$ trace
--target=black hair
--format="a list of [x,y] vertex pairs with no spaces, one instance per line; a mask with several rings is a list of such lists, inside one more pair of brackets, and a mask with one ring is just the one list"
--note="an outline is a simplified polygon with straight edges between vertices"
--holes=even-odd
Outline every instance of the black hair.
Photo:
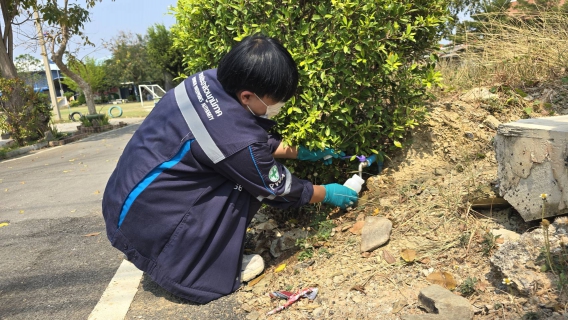
[[235,95],[240,91],[247,90],[256,93],[259,97],[267,96],[278,101],[287,101],[293,96],[298,85],[298,74],[297,65],[290,54],[278,40],[261,34],[255,34],[244,38],[241,42],[237,43],[220,61],[217,72],[217,77],[226,92]]

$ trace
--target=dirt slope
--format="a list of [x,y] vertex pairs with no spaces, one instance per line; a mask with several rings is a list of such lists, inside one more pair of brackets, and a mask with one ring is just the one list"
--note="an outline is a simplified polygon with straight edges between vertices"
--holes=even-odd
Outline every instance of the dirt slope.
[[[544,319],[553,316],[555,302],[567,302],[554,288],[544,288],[538,297],[529,299],[519,295],[510,287],[503,284],[503,275],[490,267],[489,256],[502,241],[487,236],[490,229],[505,228],[520,233],[538,227],[538,223],[526,224],[512,208],[472,209],[473,200],[495,197],[497,166],[491,142],[496,132],[489,115],[502,122],[516,121],[522,117],[564,113],[564,84],[559,83],[533,88],[524,92],[501,86],[490,89],[496,95],[485,101],[461,101],[462,94],[446,95],[430,105],[430,116],[426,123],[412,135],[413,144],[385,163],[385,169],[380,175],[369,177],[358,207],[347,212],[334,212],[319,224],[307,222],[306,215],[318,215],[318,210],[288,213],[269,210],[260,212],[250,229],[248,251],[262,254],[268,266],[262,277],[235,293],[242,305],[233,311],[250,319],[265,318],[265,313],[285,302],[268,297],[269,292],[283,290],[292,291],[315,286],[320,292],[313,303],[303,299],[270,318],[275,319],[399,319],[401,315],[426,313],[418,304],[417,295],[421,289],[431,284],[425,277],[433,271],[443,271],[451,274],[457,286],[454,293],[466,296],[474,307],[476,319],[516,319],[537,316]],[[386,217],[394,223],[389,243],[370,253],[360,253],[361,236],[351,227],[369,215]],[[311,236],[300,237],[295,248],[285,251],[277,259],[270,252],[270,244],[289,230],[311,231]],[[418,253],[414,263],[406,263],[399,254],[403,249],[411,249]],[[276,227],[264,223],[270,216]],[[287,265],[281,272],[275,269],[283,264]]]

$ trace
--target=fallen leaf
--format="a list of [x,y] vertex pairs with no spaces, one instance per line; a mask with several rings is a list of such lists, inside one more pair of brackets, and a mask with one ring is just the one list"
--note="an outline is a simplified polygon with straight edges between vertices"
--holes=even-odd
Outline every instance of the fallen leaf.
[[69,212],[74,213],[76,212],[76,210],[72,210]]
[[90,237],[99,235],[101,232],[93,232],[95,233],[90,233],[83,236],[85,237]]
[[92,194],[100,194],[100,192],[101,191],[97,190]]
[[63,173],[67,173],[71,171],[69,170],[64,170]]
[[385,261],[389,264],[392,264],[396,262],[396,260],[389,251],[385,249],[384,251],[383,249],[383,257]]
[[358,221],[348,230],[355,235],[360,235],[365,222],[363,221]]
[[412,249],[405,249],[401,251],[401,256],[405,261],[409,263],[414,261],[416,257],[416,251]]
[[375,208],[373,212],[373,216],[374,216],[378,215],[380,211],[379,208]]
[[0,222],[0,227],[4,227],[9,225],[9,223],[5,222],[1,223]]
[[8,192],[9,189],[7,188],[6,187],[5,192]]
[[248,282],[248,286],[251,287],[255,285],[259,282],[264,278],[266,274],[263,274],[258,277]]
[[283,271],[286,267],[286,264],[282,264],[278,266],[274,271],[276,273]]
[[418,261],[423,264],[427,264],[430,263],[430,258],[426,257],[427,258],[423,258],[422,260]]
[[495,243],[499,244],[503,244],[504,242],[504,238],[500,237],[498,237],[495,241]]
[[426,280],[430,282],[430,283],[437,284],[444,287],[449,290],[452,290],[456,288],[457,284],[455,280],[451,274],[447,272],[436,271],[431,273],[431,274],[427,276]]
[[70,159],[69,162],[73,162],[77,159]]
[[24,210],[20,210],[19,213],[22,214],[24,213]]
[[21,183],[22,185],[25,184],[25,181],[22,181]]
[[371,254],[370,252],[365,252],[361,253],[361,256],[364,258],[368,258],[372,255]]

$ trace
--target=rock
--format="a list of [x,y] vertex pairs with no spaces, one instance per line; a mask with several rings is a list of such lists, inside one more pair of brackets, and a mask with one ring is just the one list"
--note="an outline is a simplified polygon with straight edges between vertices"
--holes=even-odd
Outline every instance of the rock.
[[494,236],[498,236],[502,238],[506,241],[517,241],[520,239],[521,235],[513,231],[512,231],[505,229],[492,229],[491,232]]
[[362,302],[362,298],[360,294],[354,294],[351,298],[355,303],[360,304]]
[[[565,173],[567,147],[568,143],[568,116],[556,116],[539,118],[525,119],[510,123],[500,125],[495,138],[494,144],[498,166],[499,193],[518,211],[525,221],[541,219],[543,211],[543,204],[547,206],[544,211],[544,218],[568,213],[568,177]],[[547,194],[546,202],[541,199],[540,194]]]
[[55,139],[51,131],[46,131],[44,134],[45,140],[48,141],[54,141]]
[[319,307],[315,309],[314,310],[312,314],[314,318],[320,318],[324,316],[325,310],[324,308],[320,307]]
[[265,222],[269,220],[267,215],[263,214],[264,213],[257,212],[254,217],[259,223]]
[[372,251],[376,249],[385,243],[389,240],[392,227],[392,222],[384,217],[368,216],[365,219],[365,223],[362,229],[361,236],[361,252]]
[[473,140],[475,137],[473,133],[471,132],[465,132],[464,134],[466,138],[467,138],[471,140]]
[[256,230],[263,231],[267,231],[272,230],[278,227],[277,223],[272,219],[269,220],[261,223],[256,226],[255,227]]
[[272,242],[270,249],[271,254],[275,257],[277,257],[281,255],[283,251],[285,251],[294,248],[296,243],[296,239],[305,238],[308,236],[308,232],[297,228],[284,233],[282,236]]
[[[548,286],[552,286],[557,277],[548,273],[541,273],[536,270],[528,268],[534,263],[534,257],[538,257],[541,253],[541,250],[544,246],[544,237],[542,228],[538,228],[530,232],[524,233],[518,241],[514,241],[507,242],[500,246],[490,258],[490,263],[502,273],[504,278],[511,279],[521,295],[529,296],[535,294],[535,288],[542,288]],[[551,252],[559,247],[559,238],[555,236],[555,230],[552,224],[549,228],[549,239],[551,247]]]
[[494,100],[498,99],[498,95],[492,93],[486,88],[473,88],[467,92],[463,95],[462,95],[460,99],[465,102],[486,101]]
[[483,122],[484,125],[494,130],[498,130],[497,129],[501,123],[500,121],[493,116],[491,115],[490,115],[486,117],[486,118]]
[[447,170],[440,168],[435,168],[434,171],[434,175],[439,176],[443,176],[447,175]]
[[468,300],[453,293],[439,285],[432,285],[421,290],[418,297],[420,302],[428,312],[434,313],[436,314],[414,315],[405,315],[400,318],[406,320],[413,320],[436,319],[440,320],[467,319],[472,319],[474,315],[473,310]]
[[333,283],[335,284],[339,284],[343,282],[344,280],[344,276],[342,275],[338,275],[333,278]]
[[246,317],[247,320],[256,320],[260,318],[260,315],[258,311],[253,311],[249,313]]

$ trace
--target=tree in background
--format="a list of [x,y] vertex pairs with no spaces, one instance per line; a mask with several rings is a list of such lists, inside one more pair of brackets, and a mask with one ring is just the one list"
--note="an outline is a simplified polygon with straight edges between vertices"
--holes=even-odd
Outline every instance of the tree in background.
[[112,57],[105,62],[106,73],[112,83],[117,83],[133,82],[136,84],[161,81],[162,73],[155,63],[149,57],[147,47],[147,39],[142,35],[122,31],[104,46],[112,52]]
[[86,9],[75,3],[69,3],[69,0],[57,1],[51,0],[41,7],[36,4],[34,7],[40,12],[44,20],[51,28],[46,33],[46,37],[48,42],[48,50],[51,58],[65,75],[75,81],[85,96],[89,114],[96,114],[96,110],[92,88],[86,80],[82,78],[80,74],[74,72],[63,61],[64,57],[69,61],[74,61],[78,59],[68,50],[72,38],[76,36],[80,39],[82,45],[94,45],[82,31],[85,23],[90,21],[88,9],[92,8],[99,0],[85,0]]
[[568,5],[565,1],[557,0],[529,0],[531,1],[523,0],[517,0],[517,4],[514,8],[525,13],[551,12],[568,12]]
[[37,81],[41,79],[40,75],[36,71],[37,67],[42,65],[40,60],[28,54],[22,54],[18,56],[14,60],[17,73],[19,78],[23,79],[27,85],[33,86]]
[[162,24],[157,24],[148,28],[147,34],[148,32],[147,50],[149,58],[163,71],[165,91],[167,91],[174,87],[174,77],[176,77],[183,73],[183,58],[181,49],[177,48],[173,46],[173,41],[171,32]]
[[[90,85],[93,93],[100,93],[112,87],[114,84],[110,83],[106,75],[106,69],[103,64],[98,62],[95,58],[86,57],[84,62],[79,60],[74,59],[69,61],[68,65],[72,72],[76,73]],[[65,78],[62,82],[75,92],[82,91],[78,84],[70,78]]]
[[489,23],[491,21],[507,21],[511,17],[510,10],[512,6],[512,0],[485,0],[476,5],[474,10],[470,12],[472,20],[461,21],[456,24],[455,34],[450,39],[456,44],[465,43],[469,41],[473,41],[484,32],[488,31],[491,27]]

